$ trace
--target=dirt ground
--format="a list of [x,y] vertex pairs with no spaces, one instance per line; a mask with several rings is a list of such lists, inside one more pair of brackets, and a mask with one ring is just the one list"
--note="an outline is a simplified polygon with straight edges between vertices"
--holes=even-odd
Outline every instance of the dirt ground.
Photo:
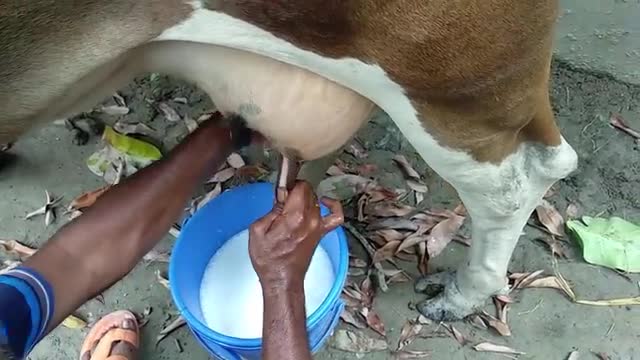
[[[573,175],[558,184],[557,193],[549,199],[562,213],[569,202],[577,203],[581,214],[607,216],[615,215],[640,224],[640,147],[633,139],[608,125],[609,112],[620,112],[632,127],[640,128],[640,88],[619,82],[605,75],[584,72],[556,62],[554,66],[552,94],[555,112],[565,137],[580,155],[580,167]],[[472,345],[485,341],[506,345],[525,353],[520,359],[565,359],[571,351],[579,350],[581,359],[597,359],[595,353],[607,353],[610,359],[640,359],[639,341],[640,307],[594,307],[573,304],[558,291],[550,289],[527,289],[515,293],[509,321],[513,335],[506,338],[461,322],[454,324],[471,342],[464,347],[443,332],[438,323],[427,327],[429,338],[415,340],[409,349],[430,351],[432,359],[494,359],[500,355],[474,352]],[[64,196],[65,204],[78,194],[101,186],[104,182],[86,168],[85,159],[99,147],[99,136],[91,136],[86,145],[74,145],[72,132],[63,126],[51,124],[31,132],[17,143],[12,151],[18,159],[0,172],[0,238],[16,239],[36,246],[42,245],[67,218],[60,213],[55,225],[45,227],[41,218],[25,221],[25,214],[42,205],[45,189],[58,196]],[[81,307],[77,313],[88,320],[93,320],[113,310],[125,308],[141,313],[152,309],[142,333],[142,359],[205,359],[209,358],[184,327],[156,346],[155,339],[160,329],[176,316],[169,292],[156,281],[156,270],[166,271],[165,263],[141,263],[132,273],[104,293],[105,305],[94,300]],[[378,114],[357,136],[370,154],[363,162],[376,164],[378,168],[374,175],[384,186],[403,186],[402,175],[390,159],[397,153],[405,154],[426,179],[430,188],[423,206],[452,208],[457,202],[454,191],[429,170],[384,114]],[[212,107],[205,96],[182,83],[152,75],[143,78],[121,91],[132,111],[125,119],[132,122],[140,121],[167,132],[162,147],[168,150],[187,132],[182,124],[168,124],[150,107],[145,99],[187,98],[189,105],[175,105],[179,112],[196,117]],[[571,282],[578,297],[584,299],[596,299],[639,296],[640,275],[621,275],[613,271],[585,263],[577,246],[569,241],[567,245],[569,258],[559,261],[559,270]],[[377,294],[374,306],[384,322],[390,347],[395,348],[403,323],[417,315],[407,304],[423,300],[424,295],[416,294],[411,283],[393,284],[389,292]],[[552,257],[548,250],[535,240],[543,234],[532,227],[526,227],[509,267],[512,272],[543,270],[552,274]],[[74,359],[87,330],[74,330],[60,327],[39,344],[28,359]],[[433,269],[454,269],[466,254],[467,248],[452,242],[430,265]],[[317,355],[316,359],[344,359],[365,358],[375,360],[392,358],[388,351],[359,355],[336,350],[329,345]],[[170,249],[173,238],[168,235],[160,245],[160,249]],[[352,253],[362,254],[360,243],[352,240]],[[112,124],[117,118],[103,115],[102,120]],[[340,157],[348,162],[354,162],[352,155],[344,154]],[[414,275],[418,274],[413,264],[406,267]],[[468,220],[462,232],[468,234]],[[493,311],[493,306],[487,305],[487,311]]]

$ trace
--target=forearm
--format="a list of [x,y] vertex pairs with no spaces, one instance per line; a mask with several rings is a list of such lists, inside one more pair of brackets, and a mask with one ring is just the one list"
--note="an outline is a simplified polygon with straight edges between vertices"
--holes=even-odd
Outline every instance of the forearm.
[[165,158],[140,171],[105,193],[86,213],[64,227],[37,253],[24,264],[43,274],[52,285],[56,299],[56,307],[51,329],[80,305],[127,274],[139,261],[167,232],[171,225],[181,214],[187,201],[208,170],[215,169],[226,159],[231,147],[229,139],[226,133],[205,124],[202,128],[195,132]]
[[303,280],[294,285],[283,287],[271,287],[267,285],[263,286],[264,302],[264,316],[262,354],[264,360],[308,360],[312,359],[307,337],[305,303]]

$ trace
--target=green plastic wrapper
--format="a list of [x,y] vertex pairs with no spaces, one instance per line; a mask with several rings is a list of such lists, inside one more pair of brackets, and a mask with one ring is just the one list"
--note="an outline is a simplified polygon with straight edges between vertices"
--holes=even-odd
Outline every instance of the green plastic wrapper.
[[566,225],[571,234],[578,242],[582,246],[584,260],[589,263],[629,272],[640,272],[640,227],[632,223],[618,217],[612,217],[608,219],[584,216],[581,220],[574,220],[568,221]]

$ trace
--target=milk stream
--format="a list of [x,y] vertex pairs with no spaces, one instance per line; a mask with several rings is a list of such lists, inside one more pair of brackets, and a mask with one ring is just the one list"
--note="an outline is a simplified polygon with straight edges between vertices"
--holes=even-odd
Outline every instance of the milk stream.
[[[205,270],[200,290],[200,303],[204,319],[209,328],[224,335],[240,338],[261,338],[263,318],[263,301],[260,283],[251,263],[248,251],[248,245],[249,235],[248,230],[244,230],[231,238],[219,249],[209,262]],[[314,254],[304,281],[306,314],[310,316],[321,304],[328,294],[334,282],[335,276],[328,253],[319,245]]]

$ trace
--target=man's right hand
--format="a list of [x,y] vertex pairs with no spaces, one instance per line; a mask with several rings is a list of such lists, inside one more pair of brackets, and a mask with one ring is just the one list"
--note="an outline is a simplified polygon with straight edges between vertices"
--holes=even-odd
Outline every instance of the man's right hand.
[[323,198],[322,203],[330,209],[332,215],[321,217],[319,204],[311,186],[307,182],[299,181],[289,193],[284,206],[277,206],[268,214],[253,224],[250,229],[249,252],[254,267],[263,287],[273,288],[288,287],[293,283],[297,285],[303,283],[305,275],[318,242],[325,234],[343,223],[344,217],[341,205],[338,201]]

